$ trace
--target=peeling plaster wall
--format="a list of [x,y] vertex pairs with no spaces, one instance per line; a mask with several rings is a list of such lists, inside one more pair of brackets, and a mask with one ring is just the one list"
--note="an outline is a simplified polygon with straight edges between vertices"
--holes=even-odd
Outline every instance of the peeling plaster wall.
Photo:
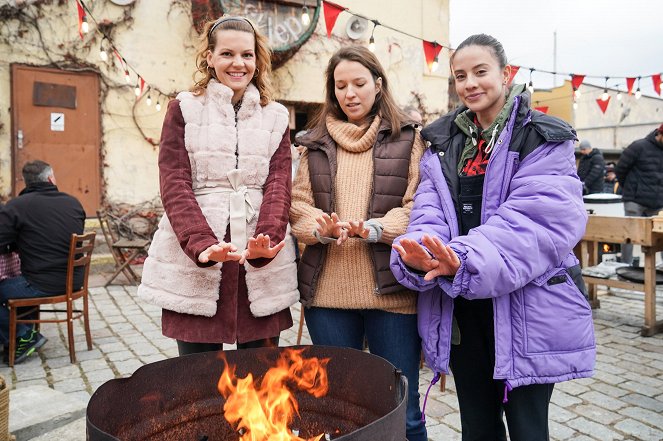
[[[158,149],[144,139],[133,120],[132,109],[136,101],[134,90],[136,79],[132,72],[132,84],[127,85],[117,59],[111,53],[106,63],[99,58],[100,34],[94,32],[96,25],[90,21],[91,31],[81,40],[78,35],[76,5],[72,1],[43,0],[21,5],[7,5],[0,8],[24,8],[26,13],[41,16],[36,20],[42,35],[43,47],[33,26],[24,20],[6,20],[0,24],[0,182],[0,195],[7,196],[11,191],[11,89],[10,68],[12,63],[67,68],[74,64],[98,71],[101,81],[100,109],[101,113],[103,199],[107,202],[137,204],[158,197]],[[111,37],[124,59],[150,83],[168,95],[191,87],[197,35],[193,29],[189,1],[140,0],[127,7],[117,6],[108,1],[86,1],[97,21],[112,23]],[[424,62],[422,42],[379,26],[375,32],[376,53],[388,72],[392,89],[399,105],[418,104],[412,92],[417,92],[423,108],[432,117],[444,112],[447,106],[448,69],[448,51],[441,51],[439,72],[430,74]],[[322,101],[323,73],[329,56],[343,44],[352,44],[345,31],[350,14],[340,14],[331,40],[327,39],[322,12],[316,30],[310,40],[283,66],[273,73],[277,100],[316,103]],[[392,3],[399,7],[385,8],[382,0],[344,0],[342,4],[351,10],[416,36],[448,44],[449,0],[425,0]],[[135,107],[136,120],[146,136],[158,141],[168,98],[152,92],[153,105],[148,107],[143,96]],[[358,44],[367,44],[372,23],[369,30]],[[161,112],[154,109],[157,99],[162,104]]]

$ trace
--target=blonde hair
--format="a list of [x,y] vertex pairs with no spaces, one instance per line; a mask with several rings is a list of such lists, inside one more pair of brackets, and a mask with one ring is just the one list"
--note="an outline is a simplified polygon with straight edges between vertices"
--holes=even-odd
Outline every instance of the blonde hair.
[[[193,94],[198,95],[203,94],[214,75],[214,70],[207,64],[207,55],[209,51],[214,51],[216,43],[216,35],[219,31],[230,30],[252,33],[255,41],[256,67],[256,75],[252,81],[260,93],[260,105],[265,106],[272,100],[271,69],[271,51],[266,37],[257,31],[255,27],[248,19],[238,16],[224,16],[217,20],[206,22],[201,33],[199,47],[196,53],[196,70],[193,75],[194,85],[190,90]],[[203,78],[197,79],[201,74]]]

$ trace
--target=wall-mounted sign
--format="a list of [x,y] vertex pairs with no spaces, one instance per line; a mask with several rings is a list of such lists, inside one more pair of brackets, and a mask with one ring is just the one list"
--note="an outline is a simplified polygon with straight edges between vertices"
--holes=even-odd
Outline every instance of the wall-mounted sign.
[[65,117],[64,113],[50,113],[50,119],[51,131],[64,131],[65,129]]
[[[321,7],[321,0],[192,0],[192,6],[193,20],[199,30],[199,24],[208,16],[219,16],[223,14],[238,15],[249,18],[269,40],[273,53],[273,67],[277,68],[290,58],[308,39],[315,29],[319,16]],[[307,24],[301,18],[306,10],[311,21]]]

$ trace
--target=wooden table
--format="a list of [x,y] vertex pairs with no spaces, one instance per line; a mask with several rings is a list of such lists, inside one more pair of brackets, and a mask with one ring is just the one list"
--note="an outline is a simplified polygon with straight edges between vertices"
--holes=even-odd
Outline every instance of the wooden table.
[[660,212],[658,217],[616,217],[589,215],[586,232],[582,239],[580,246],[580,255],[582,268],[598,265],[598,242],[617,243],[623,243],[629,241],[633,244],[640,245],[644,255],[644,283],[629,282],[612,278],[608,279],[587,276],[583,276],[588,287],[590,303],[593,308],[599,308],[600,304],[597,294],[597,285],[644,292],[644,324],[641,329],[641,335],[650,336],[663,331],[663,320],[656,320],[656,279],[655,256],[657,251],[663,250],[663,217]]

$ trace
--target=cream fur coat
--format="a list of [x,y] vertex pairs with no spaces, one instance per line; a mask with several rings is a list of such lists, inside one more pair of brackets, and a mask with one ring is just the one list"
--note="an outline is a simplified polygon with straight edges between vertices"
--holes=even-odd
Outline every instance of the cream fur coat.
[[[191,165],[193,190],[198,203],[210,226],[219,240],[224,238],[229,223],[231,198],[240,195],[240,205],[246,203],[246,237],[253,237],[263,194],[263,186],[268,176],[270,159],[277,149],[288,124],[288,112],[280,103],[272,102],[262,108],[258,91],[252,83],[247,89],[235,124],[235,115],[231,101],[233,93],[231,89],[213,80],[202,95],[195,96],[189,92],[182,92],[177,96],[185,123],[185,144]],[[181,248],[167,216],[163,215],[149,251],[138,292],[139,297],[148,302],[172,311],[210,317],[215,315],[221,280],[221,263],[202,269],[188,258]],[[247,285],[251,311],[255,317],[271,315],[292,305],[299,299],[294,248],[288,226],[286,245],[270,263],[259,269],[245,263]]]

